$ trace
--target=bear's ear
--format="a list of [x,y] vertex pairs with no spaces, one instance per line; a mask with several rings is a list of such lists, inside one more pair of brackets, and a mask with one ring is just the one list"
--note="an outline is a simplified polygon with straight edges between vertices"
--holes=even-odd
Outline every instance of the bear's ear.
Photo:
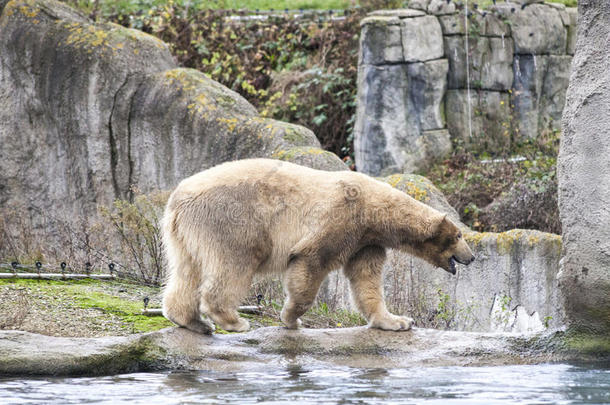
[[447,220],[447,215],[448,214],[444,213],[434,219],[432,225],[432,235],[438,235],[441,231],[443,225],[446,224]]

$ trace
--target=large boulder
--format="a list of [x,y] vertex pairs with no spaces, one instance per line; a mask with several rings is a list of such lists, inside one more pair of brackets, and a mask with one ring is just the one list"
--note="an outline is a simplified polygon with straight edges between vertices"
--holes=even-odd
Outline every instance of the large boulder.
[[[144,192],[156,189],[171,189],[183,178],[224,161],[252,157],[277,157],[331,170],[345,170],[346,166],[335,156],[324,153],[313,133],[305,128],[260,117],[254,107],[239,95],[194,70],[177,68],[166,44],[148,34],[111,24],[95,23],[82,14],[55,0],[14,0],[1,2],[0,31],[0,122],[0,199],[2,206],[21,205],[30,206],[52,217],[82,218],[94,215],[98,204],[110,204],[115,198],[130,198],[133,185]],[[297,152],[284,153],[295,148],[305,148]]]
[[579,30],[563,118],[563,134],[558,162],[559,206],[563,232],[564,251],[559,279],[569,325],[574,328],[606,335],[610,335],[610,51],[607,44],[610,33],[610,2],[603,0],[579,0]]

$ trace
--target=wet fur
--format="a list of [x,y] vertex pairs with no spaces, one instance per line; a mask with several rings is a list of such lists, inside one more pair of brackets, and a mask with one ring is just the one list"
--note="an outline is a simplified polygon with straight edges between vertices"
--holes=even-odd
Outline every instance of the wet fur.
[[200,333],[212,333],[214,324],[200,316],[205,315],[226,330],[243,331],[249,328],[248,322],[237,314],[236,309],[250,287],[253,277],[267,273],[283,273],[287,298],[280,317],[287,327],[296,328],[300,323],[299,318],[312,305],[320,285],[329,272],[342,267],[346,276],[350,281],[354,302],[372,327],[394,330],[406,330],[411,327],[412,319],[389,314],[384,304],[382,288],[382,270],[386,248],[403,249],[449,271],[450,257],[457,257],[464,262],[471,260],[472,255],[459,230],[446,216],[384,183],[355,172],[324,172],[280,161],[264,159],[250,159],[222,164],[183,180],[169,198],[163,221],[163,237],[169,269],[163,300],[164,315],[175,323]]

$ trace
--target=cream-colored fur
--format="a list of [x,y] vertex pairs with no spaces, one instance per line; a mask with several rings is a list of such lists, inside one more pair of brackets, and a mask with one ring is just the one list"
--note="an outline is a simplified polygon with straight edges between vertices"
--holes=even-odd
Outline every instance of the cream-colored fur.
[[384,183],[356,172],[325,172],[275,160],[253,159],[225,163],[183,180],[169,198],[163,221],[163,236],[169,268],[163,300],[164,315],[175,323],[200,333],[212,333],[212,322],[201,318],[202,313],[226,330],[243,331],[249,328],[248,322],[238,316],[237,307],[247,292],[254,276],[266,273],[283,273],[287,297],[280,317],[287,327],[296,328],[300,323],[299,317],[312,305],[320,285],[330,271],[343,267],[345,274],[350,281],[355,303],[372,327],[390,330],[409,330],[412,319],[390,314],[385,307],[382,290],[382,269],[386,248],[404,249],[450,272],[454,272],[454,260],[467,264],[474,259],[458,228],[442,214]]

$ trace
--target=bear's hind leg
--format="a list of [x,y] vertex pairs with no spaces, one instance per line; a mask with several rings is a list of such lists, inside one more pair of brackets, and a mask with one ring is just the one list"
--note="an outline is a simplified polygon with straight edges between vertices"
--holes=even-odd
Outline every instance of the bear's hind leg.
[[306,258],[300,258],[291,263],[284,277],[284,288],[287,295],[280,317],[283,323],[290,329],[297,329],[301,324],[300,317],[312,306],[320,286],[326,274],[320,271],[314,271],[308,266]]
[[366,318],[369,322],[369,327],[387,330],[408,330],[412,327],[413,320],[407,317],[394,315],[388,312],[383,298],[382,283],[382,270],[385,259],[385,249],[377,246],[370,246],[362,249],[352,257],[344,267],[344,273],[349,280],[353,298],[355,303],[359,310]]
[[237,310],[238,306],[250,287],[254,272],[254,269],[235,268],[233,269],[220,265],[213,268],[209,268],[203,275],[204,279],[201,286],[200,293],[200,311],[208,316],[223,329],[227,331],[240,332],[247,331],[250,326],[247,320],[239,316]]
[[163,315],[172,322],[180,326],[201,334],[211,334],[215,328],[209,321],[202,319],[199,310],[199,297],[197,289],[188,283],[176,278],[169,281],[163,293]]

